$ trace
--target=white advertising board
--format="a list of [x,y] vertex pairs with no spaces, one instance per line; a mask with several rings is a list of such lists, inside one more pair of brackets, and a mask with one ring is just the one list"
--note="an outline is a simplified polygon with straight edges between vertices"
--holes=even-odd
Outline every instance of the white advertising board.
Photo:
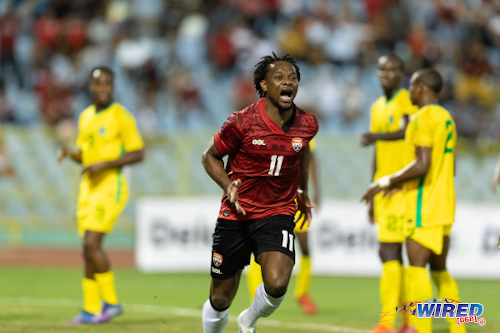
[[[136,265],[140,270],[150,272],[209,272],[211,260],[211,251],[212,235],[219,210],[220,198],[209,198],[190,197],[186,198],[147,198],[137,202]],[[315,212],[309,238],[313,261],[313,269],[316,274],[337,275],[358,275],[379,276],[381,271],[376,234],[376,227],[369,224],[367,220],[366,207],[355,201],[323,201],[320,212]],[[457,214],[452,234],[452,243],[448,263],[449,270],[457,277],[496,278],[500,277],[500,252],[496,244],[500,228],[500,207],[458,203]]]

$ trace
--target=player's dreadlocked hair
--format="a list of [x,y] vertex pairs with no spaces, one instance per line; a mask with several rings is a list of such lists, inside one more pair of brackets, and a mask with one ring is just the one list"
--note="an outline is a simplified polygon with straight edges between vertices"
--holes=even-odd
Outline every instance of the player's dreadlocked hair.
[[263,97],[267,94],[261,89],[260,82],[265,79],[265,77],[268,71],[269,65],[275,62],[282,61],[286,61],[291,63],[294,67],[296,71],[297,75],[298,81],[300,81],[300,73],[299,68],[296,64],[296,59],[288,54],[284,55],[283,57],[279,57],[273,52],[271,57],[270,55],[262,57],[262,60],[255,66],[256,68],[254,72],[254,84],[255,88],[259,94],[260,97]]

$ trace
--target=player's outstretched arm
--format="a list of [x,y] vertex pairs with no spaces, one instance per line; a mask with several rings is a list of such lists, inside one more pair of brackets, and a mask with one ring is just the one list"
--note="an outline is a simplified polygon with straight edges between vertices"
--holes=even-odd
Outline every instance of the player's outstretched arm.
[[377,194],[383,190],[399,185],[407,181],[423,176],[428,172],[431,162],[431,155],[432,149],[429,147],[421,146],[417,146],[415,150],[416,159],[399,171],[391,175],[383,177],[375,182],[372,182],[361,199],[361,202],[369,203],[373,198]]
[[304,222],[300,227],[301,230],[304,225],[305,221],[307,221],[307,225],[310,226],[312,215],[311,209],[313,206],[310,202],[308,191],[308,184],[309,172],[310,158],[311,154],[309,144],[305,149],[301,157],[300,164],[300,179],[298,192],[297,199],[297,209],[303,213],[295,219],[295,222],[299,220],[303,216],[305,216]]
[[65,146],[62,146],[58,152],[58,163],[60,164],[67,157],[71,158],[74,161],[78,163],[82,163],[82,155],[80,150],[74,151],[69,148]]
[[245,210],[241,206],[238,201],[238,189],[241,185],[241,180],[238,180],[231,182],[225,170],[223,160],[222,161],[223,155],[217,149],[214,143],[214,139],[212,138],[202,155],[202,163],[207,173],[224,191],[227,195],[229,200],[235,207],[238,213],[246,214]]
[[105,169],[111,168],[115,168],[133,164],[142,161],[144,158],[144,149],[133,151],[125,153],[123,156],[115,160],[102,162],[86,166],[81,173],[87,173],[91,176]]
[[394,132],[386,133],[365,133],[361,135],[360,141],[360,145],[364,147],[372,144],[379,140],[384,141],[391,141],[398,140],[406,138],[405,137],[406,128],[409,122],[409,118],[406,114],[403,118],[402,124],[400,129]]

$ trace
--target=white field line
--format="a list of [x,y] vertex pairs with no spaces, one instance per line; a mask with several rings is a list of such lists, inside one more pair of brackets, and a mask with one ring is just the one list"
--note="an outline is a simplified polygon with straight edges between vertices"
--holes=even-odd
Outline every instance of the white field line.
[[[76,308],[81,307],[82,301],[77,299],[57,298],[44,298],[22,297],[0,297],[0,305],[15,306],[30,306],[51,307]],[[366,333],[367,331],[359,329],[324,324],[306,323],[297,323],[277,321],[276,320],[260,319],[259,326],[281,327],[303,331],[308,331],[312,329],[319,331],[343,333]],[[181,316],[201,318],[201,311],[192,309],[165,306],[137,304],[124,303],[125,311],[140,313],[144,313],[167,314]],[[229,318],[232,322],[236,322],[236,316],[230,316]]]

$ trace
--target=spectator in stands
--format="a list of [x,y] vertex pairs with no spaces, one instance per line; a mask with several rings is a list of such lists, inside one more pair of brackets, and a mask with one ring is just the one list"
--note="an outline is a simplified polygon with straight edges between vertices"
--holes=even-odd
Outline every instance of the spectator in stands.
[[279,38],[279,42],[281,49],[284,54],[289,54],[296,58],[297,60],[301,60],[305,59],[307,54],[309,45],[308,40],[306,34],[306,18],[302,16],[295,17],[291,26],[287,28],[281,33]]
[[36,55],[40,53],[43,58],[49,53],[56,50],[58,39],[60,35],[61,31],[61,23],[59,19],[55,17],[54,10],[50,8],[44,15],[36,19],[33,24],[32,30],[35,41],[35,47],[41,51],[36,53]]
[[257,98],[256,99],[255,88],[253,81],[253,76],[249,75],[240,74],[235,80],[233,85],[234,91],[234,97],[233,110],[242,110],[247,106],[256,102]]
[[208,40],[209,49],[210,57],[211,61],[218,71],[222,71],[229,70],[233,68],[235,63],[236,55],[235,49],[231,39],[230,30],[231,32],[229,25],[225,25],[220,29],[218,29],[211,34]]
[[73,97],[72,92],[65,86],[58,83],[51,70],[48,66],[38,71],[36,75],[35,90],[37,92],[42,119],[47,126],[54,126],[64,119],[71,118],[71,104]]
[[17,81],[19,86],[23,88],[23,81],[22,72],[15,55],[15,48],[17,36],[18,36],[21,24],[20,19],[15,13],[12,3],[8,8],[5,14],[0,16],[0,79],[6,80],[10,78],[5,75],[9,66]]
[[461,73],[457,79],[456,88],[456,98],[462,103],[471,97],[477,97],[481,103],[487,106],[491,107],[493,103],[492,87],[488,84],[487,77],[494,72],[493,71],[488,59],[484,45],[477,41],[472,41],[466,46],[465,55],[461,64]]
[[182,125],[188,128],[198,127],[200,125],[200,121],[207,121],[207,118],[203,119],[204,115],[206,117],[205,109],[202,101],[200,87],[198,86],[191,73],[186,67],[178,66],[172,69],[170,77],[170,94],[173,98],[178,119]]
[[14,110],[9,100],[5,90],[5,86],[4,81],[0,79],[0,123],[14,123],[15,121]]
[[[16,98],[23,94],[22,102],[28,107],[17,107],[16,112],[37,108],[32,101],[38,96],[45,123],[58,123],[71,115],[71,107],[84,104],[89,97],[83,85],[83,73],[102,62],[109,64],[120,77],[117,91],[126,105],[140,106],[145,110],[155,110],[159,129],[175,128],[178,120],[183,127],[187,121],[185,109],[198,109],[201,101],[213,106],[214,90],[236,83],[234,90],[236,103],[246,99],[245,80],[237,79],[238,73],[253,71],[254,64],[265,54],[290,52],[310,67],[312,76],[304,75],[301,90],[306,91],[316,83],[307,83],[322,68],[343,78],[356,76],[355,80],[332,78],[319,72],[320,93],[311,88],[311,106],[328,125],[323,128],[334,133],[357,131],[367,126],[368,118],[365,112],[354,111],[368,109],[367,101],[379,94],[376,84],[370,82],[378,55],[383,52],[394,52],[404,59],[410,70],[429,66],[438,67],[446,80],[446,105],[452,110],[459,101],[459,108],[470,108],[469,97],[493,110],[499,100],[493,92],[497,84],[494,75],[500,72],[500,5],[493,1],[427,0],[365,0],[347,1],[313,0],[203,1],[199,7],[195,1],[136,0],[83,1],[49,0],[43,1],[8,1],[18,6],[0,6],[9,9],[0,14],[0,79],[4,79],[11,95]],[[178,87],[164,91],[162,87],[173,67],[180,64],[194,74],[192,80],[197,89],[183,97],[175,96]],[[19,85],[26,82],[28,72],[19,67],[31,60],[32,65],[31,78],[37,86],[36,92],[11,89],[10,79]],[[355,106],[345,104],[340,97],[347,92],[355,93],[352,87],[361,89],[365,98]],[[39,82],[47,68],[55,79],[52,85]],[[173,104],[182,106],[178,118],[171,119],[169,109]],[[29,112],[16,116],[31,123],[39,120]],[[217,113],[216,118],[227,114],[231,111],[218,107],[210,110]],[[198,126],[211,126],[210,120],[198,119]],[[316,63],[307,64],[317,54],[323,58]],[[340,125],[345,122],[351,124],[346,129]],[[156,97],[144,97],[143,91]],[[159,97],[163,102],[154,104]]]

